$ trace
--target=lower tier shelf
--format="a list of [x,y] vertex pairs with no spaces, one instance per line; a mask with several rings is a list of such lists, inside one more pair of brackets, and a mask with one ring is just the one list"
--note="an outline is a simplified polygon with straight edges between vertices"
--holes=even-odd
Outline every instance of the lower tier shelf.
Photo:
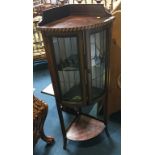
[[102,122],[91,117],[86,116],[84,115],[80,115],[71,125],[69,129],[67,131],[67,139],[73,140],[76,141],[83,141],[88,140],[95,137],[101,133],[104,129],[105,128],[105,124]]

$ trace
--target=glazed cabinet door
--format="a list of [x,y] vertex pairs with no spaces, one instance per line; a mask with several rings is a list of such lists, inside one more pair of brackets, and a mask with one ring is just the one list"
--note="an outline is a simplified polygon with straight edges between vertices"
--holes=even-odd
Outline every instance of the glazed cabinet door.
[[89,96],[90,102],[91,102],[103,96],[105,89],[106,71],[106,30],[101,29],[101,30],[96,31],[92,31],[87,34],[88,41],[87,42],[87,47],[88,67],[87,65],[88,71],[88,78]]
[[66,102],[72,104],[84,104],[85,96],[84,84],[83,69],[83,59],[82,52],[83,48],[81,43],[82,39],[81,41],[82,38],[79,39],[80,36],[77,37],[76,35],[73,35],[69,36],[55,36],[51,37],[51,41],[53,46],[53,50],[52,50],[55,62],[56,73],[58,77],[58,81],[59,89],[61,93],[61,98],[64,103]]

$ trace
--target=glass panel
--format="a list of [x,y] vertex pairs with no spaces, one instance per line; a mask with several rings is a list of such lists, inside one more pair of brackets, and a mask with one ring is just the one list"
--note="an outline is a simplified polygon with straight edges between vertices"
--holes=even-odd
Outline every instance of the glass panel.
[[63,38],[59,37],[53,37],[54,50],[57,68],[58,70],[58,74],[60,83],[60,87],[63,100],[72,101],[81,101],[82,97],[81,96],[80,77],[80,67],[78,51],[77,42],[77,38],[75,37],[67,37]]
[[102,31],[100,32],[91,34],[90,36],[91,54],[91,64],[92,82],[92,97],[95,98],[101,96],[103,93],[105,82],[105,61],[106,43],[106,31]]

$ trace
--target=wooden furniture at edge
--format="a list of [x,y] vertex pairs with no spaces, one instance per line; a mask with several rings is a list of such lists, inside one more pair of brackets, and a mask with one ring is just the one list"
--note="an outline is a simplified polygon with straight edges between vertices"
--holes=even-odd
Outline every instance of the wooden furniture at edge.
[[108,113],[109,115],[113,113],[121,110],[121,75],[121,10],[118,10],[112,13],[115,17],[115,19],[113,24],[112,35],[112,40],[111,47],[110,62],[113,62],[111,63],[110,64],[110,83],[109,87],[108,102]]
[[54,139],[53,137],[47,136],[45,134],[43,128],[45,120],[47,115],[48,109],[48,105],[46,103],[34,96],[33,97],[33,147],[34,147],[39,139],[40,138],[49,144],[53,143]]

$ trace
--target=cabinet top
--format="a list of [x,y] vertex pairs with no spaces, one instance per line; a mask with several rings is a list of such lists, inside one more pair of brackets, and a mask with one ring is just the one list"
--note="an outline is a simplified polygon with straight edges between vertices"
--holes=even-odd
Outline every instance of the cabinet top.
[[64,6],[51,9],[47,10],[44,12],[43,13],[43,18],[41,22],[39,24],[39,28],[43,31],[56,31],[63,32],[76,31],[80,30],[89,29],[102,26],[107,24],[108,23],[113,21],[114,17],[108,12],[105,9],[102,4],[73,4],[71,5],[64,5]]

